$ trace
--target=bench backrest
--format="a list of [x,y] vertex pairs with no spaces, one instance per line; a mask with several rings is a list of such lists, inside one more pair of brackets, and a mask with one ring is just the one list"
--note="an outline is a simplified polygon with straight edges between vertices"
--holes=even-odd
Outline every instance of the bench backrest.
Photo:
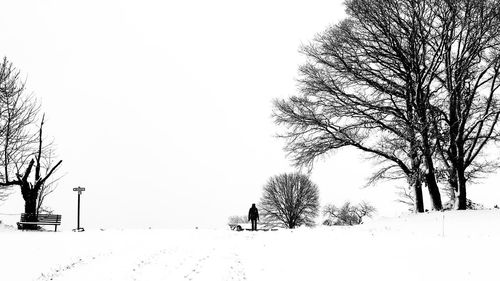
[[[61,221],[61,215],[53,214],[38,214],[36,217],[38,222],[58,223],[62,222]],[[27,222],[30,218],[31,214],[22,213],[21,216],[21,222]]]

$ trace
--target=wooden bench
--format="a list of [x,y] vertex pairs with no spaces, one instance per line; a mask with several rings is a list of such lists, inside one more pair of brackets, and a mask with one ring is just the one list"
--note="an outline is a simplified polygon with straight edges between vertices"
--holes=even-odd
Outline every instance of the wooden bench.
[[[17,222],[18,228],[19,229],[21,229],[21,225],[54,225],[55,227],[55,232],[57,232],[57,226],[61,224],[61,215],[53,214],[42,214],[34,215],[30,214],[22,213],[20,218],[20,222]],[[35,219],[31,216],[36,216],[36,218]]]

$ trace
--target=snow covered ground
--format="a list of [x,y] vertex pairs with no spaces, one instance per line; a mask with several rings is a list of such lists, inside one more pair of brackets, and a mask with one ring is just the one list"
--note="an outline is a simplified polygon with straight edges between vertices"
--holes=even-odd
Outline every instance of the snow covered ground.
[[235,232],[227,230],[130,230],[88,231],[80,233],[66,232],[25,232],[4,228],[0,232],[0,280],[121,280],[355,280],[495,280],[500,274],[499,265],[500,241],[500,210],[481,211],[441,212],[392,218],[382,218],[357,227],[322,227],[262,232]]

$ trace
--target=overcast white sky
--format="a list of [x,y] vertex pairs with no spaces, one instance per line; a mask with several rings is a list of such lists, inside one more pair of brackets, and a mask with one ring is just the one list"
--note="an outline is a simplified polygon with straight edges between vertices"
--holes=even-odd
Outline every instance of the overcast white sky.
[[[0,22],[0,55],[8,57],[26,76],[28,89],[38,97],[47,116],[46,133],[54,138],[59,156],[64,162],[59,174],[65,174],[56,193],[46,203],[61,215],[67,229],[76,225],[76,195],[72,188],[80,185],[87,188],[82,197],[82,227],[223,227],[230,215],[246,215],[252,202],[258,203],[264,184],[271,175],[293,171],[282,149],[283,142],[273,137],[277,130],[270,117],[273,99],[296,94],[297,69],[303,58],[297,51],[301,43],[307,43],[317,33],[344,17],[342,0],[278,1],[197,1],[46,1],[3,1]],[[392,214],[405,208],[395,202],[395,182],[367,189],[360,189],[374,167],[357,153],[347,150],[335,154],[316,165],[311,177],[320,187],[322,204],[366,200],[373,202],[382,214]],[[19,194],[15,194],[0,207],[0,213],[21,213],[24,207]],[[491,183],[485,203],[494,203],[500,196]]]

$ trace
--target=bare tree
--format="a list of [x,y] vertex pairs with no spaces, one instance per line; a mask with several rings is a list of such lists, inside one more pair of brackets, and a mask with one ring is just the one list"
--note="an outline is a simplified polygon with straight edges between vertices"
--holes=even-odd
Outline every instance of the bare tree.
[[326,206],[323,210],[323,215],[327,217],[323,224],[328,225],[348,225],[350,226],[360,224],[363,222],[363,217],[370,217],[377,211],[372,205],[364,201],[357,205],[353,205],[349,202],[344,203],[344,205],[339,208],[332,204]]
[[261,215],[265,221],[279,223],[282,227],[293,228],[303,225],[311,226],[314,225],[314,218],[318,215],[319,205],[319,194],[318,187],[305,175],[297,173],[291,174],[283,174],[276,176],[270,178],[268,182],[264,187],[263,194],[260,203]]
[[[406,0],[346,0],[345,4],[348,18],[317,36],[311,44],[302,48],[309,61],[300,68],[300,96],[275,102],[275,122],[286,126],[287,131],[281,136],[287,139],[286,148],[297,166],[308,165],[318,157],[336,149],[349,146],[374,155],[389,164],[375,173],[375,178],[385,178],[397,168],[405,175],[415,197],[415,210],[423,211],[420,187],[422,182],[427,185],[433,209],[441,210],[442,204],[438,181],[446,178],[452,189],[452,199],[457,194],[456,208],[464,210],[466,203],[466,181],[497,168],[498,162],[485,158],[482,152],[488,143],[499,138],[497,127],[500,110],[500,102],[496,94],[500,84],[500,1],[496,0],[426,0],[422,1]],[[447,171],[447,177],[440,177],[441,171]]]
[[25,94],[25,84],[21,79],[20,73],[5,57],[0,65],[0,168],[0,193],[14,185],[19,185],[20,183],[15,175],[21,173],[26,167],[28,163],[28,159],[34,155],[33,148],[36,143],[36,133],[33,133],[34,129],[34,125],[39,108],[36,102],[32,96]]
[[[36,214],[39,209],[37,203],[43,200],[47,194],[48,190],[45,191],[44,197],[40,199],[40,192],[43,188],[50,177],[63,161],[59,160],[53,167],[48,168],[45,174],[42,174],[43,140],[44,115],[39,127],[38,144],[37,152],[33,160],[32,158],[25,172],[22,176],[18,174],[17,176],[21,186],[21,192],[25,201],[25,213],[32,214]],[[31,170],[34,165],[35,171],[33,177],[30,179]]]
[[348,146],[353,147],[388,162],[404,174],[415,195],[415,211],[423,212],[421,184],[425,182],[428,188],[433,208],[439,210],[443,207],[436,178],[433,154],[435,149],[433,133],[429,125],[434,116],[430,106],[436,97],[432,87],[436,82],[435,73],[441,64],[444,46],[440,45],[428,49],[425,44],[429,39],[439,35],[450,24],[445,20],[437,21],[439,14],[433,10],[437,0],[421,1],[406,0],[400,1],[349,0],[345,2],[348,18],[318,35],[310,45],[303,47],[302,52],[308,57],[308,62],[300,68],[301,78],[299,79],[301,96],[275,102],[275,122],[286,126],[287,130],[282,136],[287,139],[286,149],[296,165],[310,165],[316,158],[333,150]]
[[[50,193],[54,186],[49,184],[48,180],[60,165],[62,160],[50,167],[46,165],[49,147],[43,144],[43,128],[45,119],[43,115],[39,127],[36,126],[39,106],[35,99],[30,95],[25,93],[25,83],[21,80],[20,73],[5,57],[0,67],[0,180],[0,191],[13,186],[19,186],[25,203],[25,208],[24,212],[33,215],[37,213],[46,195]],[[45,174],[43,170],[44,164],[46,168]]]
[[498,162],[486,158],[481,153],[490,141],[498,140],[499,134],[497,127],[500,111],[500,102],[498,98],[498,89],[500,85],[500,1],[492,0],[481,0],[473,1],[462,0],[458,1],[442,1],[440,8],[441,17],[446,17],[450,19],[450,25],[440,37],[433,38],[437,43],[445,46],[444,58],[441,65],[441,70],[437,76],[441,86],[446,90],[443,100],[444,106],[437,107],[439,116],[433,125],[442,132],[442,137],[438,139],[438,150],[444,165],[449,174],[448,181],[451,187],[449,191],[451,199],[455,199],[455,209],[466,209],[467,205],[466,187],[467,181],[480,175],[495,170],[498,166]]

